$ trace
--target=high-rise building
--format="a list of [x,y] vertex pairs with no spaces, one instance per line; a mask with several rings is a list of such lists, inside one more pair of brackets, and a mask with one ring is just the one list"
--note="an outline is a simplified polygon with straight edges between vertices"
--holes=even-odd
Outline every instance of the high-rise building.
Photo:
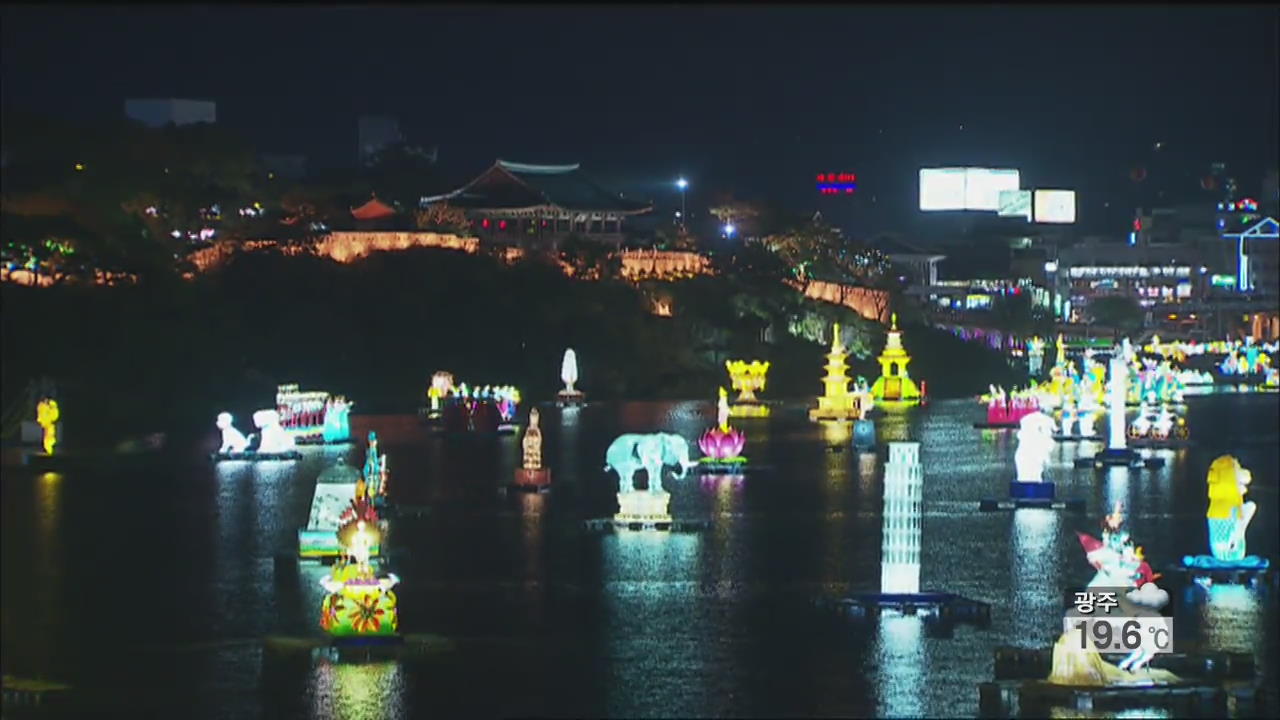
[[358,136],[357,161],[360,166],[365,166],[369,164],[379,151],[387,147],[404,141],[401,133],[398,118],[394,116],[374,115],[363,115],[358,118]]
[[216,124],[216,103],[212,101],[185,99],[126,99],[124,108],[126,116],[149,127],[158,128],[171,124],[180,126],[201,123]]

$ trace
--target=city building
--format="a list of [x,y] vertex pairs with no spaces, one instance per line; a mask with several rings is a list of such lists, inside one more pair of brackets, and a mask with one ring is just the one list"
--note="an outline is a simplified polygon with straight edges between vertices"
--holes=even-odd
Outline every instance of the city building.
[[216,124],[216,103],[212,101],[185,99],[127,99],[125,103],[125,116],[152,128],[162,128],[171,124],[179,126],[202,123]]
[[398,118],[394,116],[376,115],[363,115],[358,117],[357,126],[357,162],[360,167],[369,165],[378,152],[389,146],[403,142],[404,138],[401,133]]
[[1260,220],[1253,226],[1235,233],[1223,232],[1223,239],[1234,246],[1236,257],[1235,270],[1236,290],[1243,293],[1251,293],[1263,298],[1275,299],[1280,296],[1280,266],[1277,255],[1280,250],[1280,235],[1277,222],[1274,218],[1267,217]]
[[533,165],[496,160],[495,164],[465,186],[447,194],[421,198],[422,206],[442,201],[465,211],[472,224],[472,232],[484,242],[506,245],[553,246],[571,235],[616,246],[623,242],[623,220],[652,211],[653,203],[631,200],[602,187],[584,174],[577,165]]

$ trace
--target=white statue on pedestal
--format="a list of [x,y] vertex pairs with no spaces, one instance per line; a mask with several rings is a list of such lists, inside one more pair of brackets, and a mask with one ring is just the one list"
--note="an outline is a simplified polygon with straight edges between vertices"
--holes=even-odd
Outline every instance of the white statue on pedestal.
[[565,351],[562,362],[561,379],[565,383],[564,394],[569,395],[578,394],[573,385],[578,381],[578,369],[575,351],[570,348]]
[[1054,444],[1053,435],[1055,428],[1053,419],[1047,415],[1037,412],[1025,416],[1020,422],[1020,428],[1017,434],[1018,445],[1014,458],[1017,474],[1017,482],[1036,483],[1043,482],[1043,472]]
[[295,449],[295,440],[280,424],[279,412],[275,410],[269,409],[255,412],[253,418],[255,426],[260,429],[261,439],[258,449],[258,453],[282,453],[291,451]]
[[216,425],[221,431],[222,443],[218,452],[222,454],[233,453],[244,453],[249,445],[248,439],[233,425],[233,418],[230,413],[222,412],[217,416]]

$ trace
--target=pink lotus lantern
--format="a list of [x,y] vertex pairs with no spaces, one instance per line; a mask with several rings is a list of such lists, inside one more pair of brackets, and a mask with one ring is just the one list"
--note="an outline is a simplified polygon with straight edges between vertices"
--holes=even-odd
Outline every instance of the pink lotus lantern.
[[700,449],[707,458],[713,461],[720,461],[739,458],[745,443],[745,435],[739,430],[728,425],[729,408],[727,401],[727,394],[724,388],[720,388],[718,411],[717,426],[709,429],[703,433],[698,442]]

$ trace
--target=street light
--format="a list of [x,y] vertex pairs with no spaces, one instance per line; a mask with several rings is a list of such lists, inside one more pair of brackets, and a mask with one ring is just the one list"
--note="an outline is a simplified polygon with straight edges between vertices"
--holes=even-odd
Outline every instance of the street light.
[[730,223],[724,224],[723,230],[727,238],[728,237],[732,237],[736,230],[735,226]]
[[681,177],[675,182],[681,193],[681,210],[680,215],[682,228],[685,224],[686,207],[685,202],[685,191],[689,185],[685,178]]

